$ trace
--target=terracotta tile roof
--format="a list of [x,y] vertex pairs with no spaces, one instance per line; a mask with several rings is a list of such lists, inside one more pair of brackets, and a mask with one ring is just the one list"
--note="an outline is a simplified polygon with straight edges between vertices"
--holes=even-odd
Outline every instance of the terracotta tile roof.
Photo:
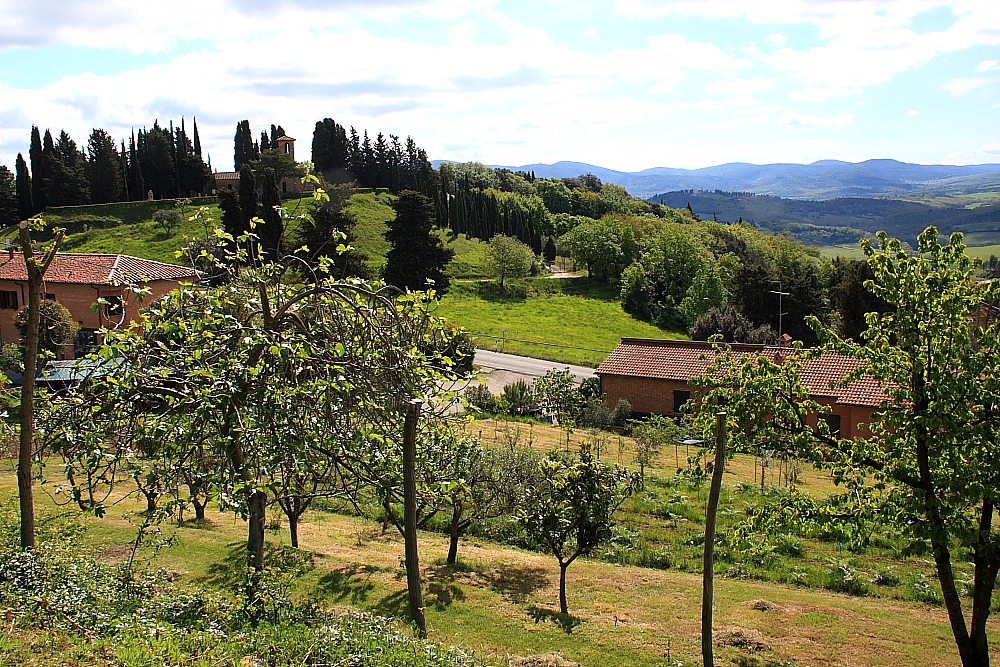
[[287,135],[282,135],[274,140],[274,142],[286,140],[289,141],[295,141],[295,139]]
[[[623,338],[621,342],[596,370],[597,375],[627,376],[668,380],[687,383],[694,377],[704,374],[713,361],[715,354],[710,343],[699,341],[684,341],[649,339]],[[813,397],[833,398],[839,404],[869,407],[878,407],[886,397],[881,385],[873,379],[862,378],[845,387],[831,387],[862,365],[862,361],[832,353],[825,353],[820,357],[804,361],[801,371],[801,379]],[[748,353],[764,355],[773,360],[785,349],[780,347],[746,344],[732,344],[731,349],[738,354]]]
[[233,171],[228,171],[226,172],[215,172],[212,176],[217,180],[240,180],[239,172]]
[[[133,282],[139,283],[160,280],[172,280],[177,281],[197,278],[198,273],[191,268],[119,254],[75,253],[59,253],[50,265],[45,276],[46,283],[102,285],[114,285]],[[23,281],[28,279],[23,254],[16,252],[0,252],[0,280]]]

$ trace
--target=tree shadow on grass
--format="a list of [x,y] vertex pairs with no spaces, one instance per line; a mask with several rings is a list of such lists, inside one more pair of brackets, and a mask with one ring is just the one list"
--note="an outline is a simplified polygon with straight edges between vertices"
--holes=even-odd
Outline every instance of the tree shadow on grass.
[[551,621],[560,627],[566,634],[571,634],[573,630],[583,622],[579,617],[576,617],[571,614],[563,614],[552,610],[534,606],[528,607],[527,611],[530,617],[534,619],[536,623]]
[[498,282],[490,281],[482,281],[477,286],[477,296],[485,301],[505,303],[516,302],[525,302],[528,298],[528,290],[524,285],[510,284],[506,284],[501,288]]
[[[222,560],[209,566],[205,576],[193,579],[195,583],[231,590],[242,590],[246,585],[249,560],[245,542],[227,543],[227,552]],[[265,544],[265,563],[267,567],[282,571],[303,574],[316,568],[314,554],[289,547]]]
[[342,602],[347,601],[355,605],[366,603],[376,586],[371,580],[371,576],[380,571],[380,568],[368,565],[351,564],[330,571],[322,576],[319,580],[319,592],[322,597],[327,597]]
[[503,567],[485,574],[491,589],[507,600],[514,603],[525,603],[532,593],[551,584],[545,568],[525,566],[523,567]]

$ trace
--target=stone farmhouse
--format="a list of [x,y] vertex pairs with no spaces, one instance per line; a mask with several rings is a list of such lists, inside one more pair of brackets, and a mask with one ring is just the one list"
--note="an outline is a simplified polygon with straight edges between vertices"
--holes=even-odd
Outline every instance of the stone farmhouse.
[[[212,174],[215,184],[211,194],[215,195],[219,190],[238,190],[240,177],[238,171],[221,172],[217,171]],[[282,177],[279,186],[281,194],[311,192],[314,188],[312,184],[303,184],[300,179],[292,177]],[[294,161],[294,145],[295,139],[285,135],[283,135],[275,140],[278,150],[285,153]]]
[[[601,382],[601,389],[612,407],[621,399],[627,400],[635,413],[679,416],[681,408],[699,389],[691,383],[692,378],[704,374],[712,363],[715,353],[711,344],[706,342],[629,338],[623,338],[618,346],[596,370]],[[862,378],[844,387],[835,386],[862,364],[858,360],[832,353],[827,353],[820,357],[805,361],[801,371],[802,380],[817,404],[831,406],[831,413],[822,416],[832,430],[847,438],[871,435],[868,426],[872,412],[878,408],[886,397],[881,385],[873,379]],[[772,346],[734,343],[730,346],[735,354],[747,353],[765,355],[774,360],[779,360],[793,350],[787,344]],[[812,418],[814,427],[817,420],[815,414]]]
[[[66,307],[81,326],[75,342],[66,346],[58,357],[70,360],[86,353],[99,343],[99,331],[103,328],[112,329],[126,327],[136,320],[142,304],[136,302],[127,286],[134,284],[147,288],[152,293],[143,297],[146,304],[178,287],[179,282],[197,280],[198,274],[195,269],[119,254],[59,253],[48,267],[43,288],[44,298],[56,300]],[[16,342],[21,338],[13,322],[13,316],[27,301],[27,273],[23,254],[13,249],[0,253],[0,343]],[[95,307],[101,297],[108,303]]]

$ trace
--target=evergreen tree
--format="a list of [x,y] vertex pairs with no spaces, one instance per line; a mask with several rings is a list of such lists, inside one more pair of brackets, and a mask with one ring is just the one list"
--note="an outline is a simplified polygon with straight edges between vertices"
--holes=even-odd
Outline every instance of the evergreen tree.
[[264,151],[271,150],[272,144],[266,131],[262,131],[261,134],[259,144],[260,151]]
[[16,188],[18,199],[18,203],[17,216],[19,220],[26,220],[32,216],[35,212],[32,201],[33,187],[32,181],[29,175],[28,168],[22,155],[19,152],[16,161]]
[[546,241],[543,252],[546,261],[550,262],[554,262],[556,258],[557,254],[556,244],[553,239],[553,237],[549,236]]
[[237,194],[229,190],[219,190],[218,195],[220,208],[223,214],[222,219],[224,230],[236,239],[248,230],[244,225],[243,218],[239,201]]
[[[38,126],[32,125],[29,155],[31,164],[32,186],[31,198],[33,202],[32,212],[44,212],[46,205],[44,190],[44,179],[49,175],[45,165],[42,143]],[[47,130],[46,135],[51,143],[51,136]]]
[[146,198],[146,193],[145,182],[142,173],[139,155],[138,156],[136,137],[134,131],[130,140],[128,162],[129,166],[128,175],[128,190],[133,201],[142,200]]
[[19,218],[19,206],[17,188],[14,174],[4,165],[0,165],[0,227],[7,227],[16,223],[22,218]]
[[237,123],[237,129],[235,137],[235,170],[240,171],[243,165],[256,159],[259,153],[259,148],[253,139],[248,119]]
[[96,204],[101,204],[119,201],[122,189],[121,159],[116,149],[115,143],[111,136],[102,129],[94,129],[88,141],[89,159],[87,165],[90,184],[90,202]]
[[[330,200],[314,206],[311,216],[307,216],[301,229],[300,236],[295,242],[309,249],[298,253],[310,266],[317,268],[319,257],[328,257],[334,260],[334,267],[330,273],[336,279],[355,277],[369,279],[373,276],[367,264],[367,255],[353,248],[356,242],[354,231],[357,222],[355,217],[345,208],[350,199],[350,189],[345,186],[333,186],[328,189]],[[344,252],[338,252],[337,247],[342,244],[352,248]]]
[[240,222],[241,232],[250,229],[250,220],[258,215],[258,197],[256,180],[254,176],[252,168],[249,164],[245,164],[239,169],[240,177],[238,195],[241,219]]
[[179,192],[182,196],[204,193],[207,182],[212,178],[207,166],[192,145],[186,134],[182,121],[182,127],[175,135],[178,187]]
[[278,208],[281,204],[280,197],[273,168],[261,169],[260,180],[262,187],[260,216],[263,220],[263,224],[258,224],[255,231],[259,239],[262,253],[267,261],[275,262],[279,259],[284,231],[283,221]]
[[52,142],[51,134],[47,131],[43,143],[43,160],[50,176],[45,179],[44,188],[47,207],[80,205],[89,203],[90,194],[89,182],[86,172],[86,158],[68,134],[63,129],[57,143]]
[[142,170],[146,186],[149,190],[153,191],[154,198],[159,199],[176,196],[177,190],[174,138],[169,130],[155,123],[150,131],[143,133],[145,140],[145,154],[142,160]]
[[193,149],[195,154],[198,158],[202,158],[202,148],[199,135],[196,120],[196,116],[193,120]]
[[[384,275],[385,281],[401,289],[410,290],[424,290],[432,287],[440,295],[445,294],[450,284],[448,277],[444,274],[444,269],[454,256],[454,250],[445,248],[442,240],[434,231],[434,206],[426,196],[414,191],[403,191],[393,205],[396,212],[396,218],[389,222],[385,238],[393,247],[387,254]],[[433,285],[428,285],[428,281],[433,281]]]

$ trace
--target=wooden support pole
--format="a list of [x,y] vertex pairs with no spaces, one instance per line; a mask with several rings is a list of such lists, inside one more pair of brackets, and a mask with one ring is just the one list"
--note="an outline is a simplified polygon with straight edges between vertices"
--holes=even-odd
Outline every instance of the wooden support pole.
[[714,552],[718,506],[726,456],[726,412],[717,412],[715,465],[713,471],[707,508],[703,568],[702,641],[703,667],[714,667],[713,640],[714,567]]
[[417,429],[422,402],[417,399],[406,403],[403,439],[403,475],[405,559],[408,595],[410,615],[417,628],[418,635],[422,638],[426,638],[426,625],[419,566],[417,536],[416,497],[416,473],[415,469]]

